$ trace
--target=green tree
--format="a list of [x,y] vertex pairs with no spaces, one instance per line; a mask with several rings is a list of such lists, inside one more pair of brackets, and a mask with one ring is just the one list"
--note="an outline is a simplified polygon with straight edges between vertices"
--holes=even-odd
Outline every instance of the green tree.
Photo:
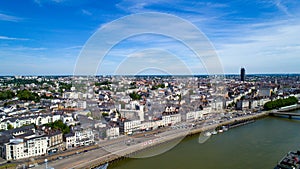
[[108,85],[112,83],[113,82],[106,81],[102,81],[104,82],[97,82],[96,81],[95,86]]
[[151,90],[155,90],[159,88],[165,88],[165,85],[163,84],[156,84],[158,85],[153,85],[151,89]]
[[104,117],[106,117],[110,115],[106,112],[103,112],[102,115]]
[[137,94],[139,93],[134,92],[132,93],[131,93],[128,95],[132,98],[130,99],[136,100],[140,100],[141,99],[141,95]]
[[9,90],[5,90],[7,91],[1,91],[0,94],[0,100],[4,100],[13,98],[15,95],[15,93]]
[[10,124],[8,124],[7,127],[8,130],[13,129],[15,128]]
[[34,93],[30,91],[25,89],[25,90],[20,91],[17,93],[17,97],[21,100],[32,101],[39,102],[40,100],[40,98],[37,93]]
[[60,120],[50,123],[44,125],[50,127],[53,129],[57,129],[63,132],[63,134],[66,134],[70,132],[70,127],[63,123],[62,120]]
[[69,84],[61,82],[59,84],[59,90],[58,90],[61,94],[63,91],[64,90],[70,90],[72,86],[72,84]]
[[277,109],[278,108],[291,105],[298,103],[298,99],[296,97],[292,96],[291,97],[284,99],[279,99],[271,101],[268,102],[264,104],[264,109],[267,110]]

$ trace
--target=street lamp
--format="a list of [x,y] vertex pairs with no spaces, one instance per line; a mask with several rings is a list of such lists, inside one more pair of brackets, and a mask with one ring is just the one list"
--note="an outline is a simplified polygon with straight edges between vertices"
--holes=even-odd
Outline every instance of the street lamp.
[[47,169],[48,168],[47,164],[48,160],[47,159],[43,160],[45,161],[45,169]]

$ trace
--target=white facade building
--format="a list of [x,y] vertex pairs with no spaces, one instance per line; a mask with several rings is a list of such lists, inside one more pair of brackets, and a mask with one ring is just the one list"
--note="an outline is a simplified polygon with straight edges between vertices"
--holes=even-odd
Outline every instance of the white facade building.
[[75,146],[80,146],[89,145],[93,143],[94,143],[94,134],[92,130],[93,129],[88,128],[84,129],[80,128],[81,129],[76,129],[75,132]]
[[14,118],[16,117],[11,118],[7,118],[2,120],[0,123],[0,129],[6,130],[8,124],[12,125],[14,128],[18,128],[23,126],[24,125],[34,124],[39,126],[40,125],[46,124],[49,123],[54,122],[61,119],[61,116],[59,115],[45,114],[43,115],[25,116]]
[[120,135],[119,128],[119,127],[114,127],[110,128],[106,130],[106,134],[108,138],[114,138],[119,136]]
[[169,125],[173,125],[177,123],[181,122],[182,118],[181,120],[181,115],[179,114],[175,114],[171,115],[168,115],[162,116],[162,120],[164,125],[166,126]]
[[27,158],[37,156],[43,155],[47,153],[48,137],[43,135],[42,136],[32,135],[27,137],[26,137],[23,139],[10,139],[10,142],[5,144],[3,148],[3,158],[7,160],[15,160]]
[[124,132],[125,134],[129,134],[135,131],[140,130],[141,121],[139,120],[135,120],[131,121],[128,121],[124,122]]
[[186,113],[186,121],[190,121],[202,119],[203,117],[204,112],[202,111],[194,111]]

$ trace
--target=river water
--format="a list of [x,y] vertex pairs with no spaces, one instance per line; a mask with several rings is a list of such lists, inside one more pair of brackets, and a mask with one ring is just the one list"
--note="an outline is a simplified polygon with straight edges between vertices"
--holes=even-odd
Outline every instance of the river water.
[[[289,151],[300,150],[300,119],[290,119],[279,117],[267,117],[249,124],[228,130],[228,131],[214,135],[204,143],[198,143],[198,135],[186,138],[178,145],[169,151],[160,155],[148,158],[140,159],[127,159],[118,161],[110,164],[108,168],[111,169],[273,169],[278,161]],[[294,112],[300,113],[300,109]]]

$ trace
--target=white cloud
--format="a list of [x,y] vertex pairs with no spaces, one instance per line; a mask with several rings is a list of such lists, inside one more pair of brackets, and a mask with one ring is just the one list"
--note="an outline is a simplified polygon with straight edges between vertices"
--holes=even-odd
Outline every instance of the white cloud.
[[130,13],[134,13],[150,11],[151,10],[147,10],[144,8],[152,4],[162,3],[168,1],[166,0],[157,0],[147,1],[131,0],[124,0],[117,4],[116,3],[116,7],[120,9]]
[[79,46],[81,45],[77,46],[71,46],[63,49],[82,49],[83,46]]
[[30,40],[26,38],[20,38],[10,37],[4,36],[0,36],[0,40]]
[[47,48],[41,47],[18,47],[14,49],[17,50],[26,50],[39,51],[47,50]]
[[0,13],[0,20],[5,21],[18,22],[22,20],[24,19],[15,16],[9,15],[2,13]]
[[83,9],[82,8],[81,13],[85,15],[91,16],[92,14],[90,11]]
[[[154,11],[172,13],[190,21],[196,24],[199,29],[203,30],[206,35],[213,42],[217,49],[227,73],[236,73],[241,66],[249,67],[249,71],[258,73],[265,72],[300,72],[297,64],[300,65],[300,34],[296,32],[300,31],[300,22],[295,12],[299,5],[293,5],[294,1],[271,0],[253,1],[246,3],[253,3],[260,6],[259,11],[254,11],[260,16],[256,17],[241,14],[243,9],[232,7],[230,2],[226,4],[210,2],[184,2],[163,0],[161,1],[146,1],[124,0],[116,6],[125,11],[130,13]],[[162,48],[167,49],[175,47],[174,43],[170,42],[162,42],[157,44]],[[162,8],[155,8],[151,5],[158,6]],[[176,27],[177,30],[181,30],[181,27]],[[283,63],[288,66],[282,66]],[[243,3],[241,1],[236,3]],[[173,27],[171,24],[169,27]]]
[[[110,59],[114,59],[118,62],[127,55],[136,52],[136,50],[141,50],[149,48],[153,48],[171,51],[174,55],[179,57],[184,63],[192,65],[197,64],[201,65],[201,61],[206,67],[210,74],[220,74],[223,70],[214,52],[214,49],[204,35],[192,24],[173,15],[153,13],[142,14],[132,15],[121,19],[106,25],[105,25],[89,39],[89,43],[84,48],[85,50],[81,52],[81,53],[77,67],[79,71],[83,72],[94,73],[99,61],[106,51],[123,40],[131,44],[122,46],[116,52],[122,52],[118,54],[110,53]],[[136,38],[129,40],[126,39],[129,37],[133,37],[146,34],[155,35],[165,38],[158,38],[158,41],[150,41],[148,37]],[[138,53],[139,56],[142,53]],[[147,22],[143,21],[147,20]]]
[[[189,15],[196,14],[203,15],[204,13],[208,13],[212,14],[215,8],[216,9],[225,8],[229,6],[225,3],[205,2],[183,1],[175,0],[150,0],[152,1],[146,0],[124,0],[117,4],[116,3],[116,7],[120,9],[129,13],[153,12],[164,12],[168,13]],[[162,7],[163,8],[155,8],[151,6],[154,5]]]
[[[178,74],[182,74],[191,75],[192,73],[188,66],[177,56],[169,51],[162,49],[155,49],[153,48],[149,49],[150,48],[138,51],[131,53],[120,62],[119,62],[106,62],[110,60],[104,60],[101,64],[98,71],[107,74],[130,74],[132,75],[148,73],[149,74],[155,74],[159,72],[163,74],[167,73],[171,75]],[[106,69],[108,63],[109,63],[109,67],[114,69]]]
[[274,3],[278,9],[286,14],[286,15],[291,16],[292,16],[289,12],[287,6],[284,5],[281,1],[282,0],[275,0]]
[[40,6],[41,6],[45,3],[58,3],[56,4],[61,3],[67,1],[65,0],[34,0],[34,2]]
[[244,25],[244,28],[240,28],[238,33],[232,34],[232,38],[225,39],[228,42],[216,42],[219,56],[220,55],[226,70],[232,73],[236,70],[241,66],[245,66],[250,68],[250,72],[256,73],[259,72],[277,72],[281,73],[288,72],[300,72],[300,71],[296,65],[300,64],[300,41],[299,43],[300,36],[298,32],[300,29],[300,23],[299,21],[291,23],[290,21],[284,21],[283,24],[276,24],[280,22],[274,21],[277,23],[265,23],[266,27],[264,26],[254,29],[252,24],[248,26]]
[[41,47],[34,47],[18,46],[13,46],[5,47],[7,46],[3,46],[1,47],[0,47],[2,54],[3,52],[12,53],[18,51],[28,52],[29,51],[40,51],[47,50],[47,48]]

